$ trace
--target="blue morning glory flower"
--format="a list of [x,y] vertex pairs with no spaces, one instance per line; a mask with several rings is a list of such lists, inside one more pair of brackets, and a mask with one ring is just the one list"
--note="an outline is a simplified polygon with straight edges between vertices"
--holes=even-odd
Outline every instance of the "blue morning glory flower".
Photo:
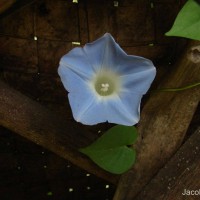
[[156,70],[153,64],[150,60],[138,56],[128,55],[124,52],[109,33],[106,33],[105,35],[93,42],[86,44],[83,48],[79,47],[73,49],[61,58],[58,70],[62,82],[65,88],[69,93],[68,96],[74,119],[77,121],[87,125],[92,125],[108,121],[106,122],[130,126],[135,124],[139,121],[140,115],[140,104],[142,96],[147,92],[156,74]]

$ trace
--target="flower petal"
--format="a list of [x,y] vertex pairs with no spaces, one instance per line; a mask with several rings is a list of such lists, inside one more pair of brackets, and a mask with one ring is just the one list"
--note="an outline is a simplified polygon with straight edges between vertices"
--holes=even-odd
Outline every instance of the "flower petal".
[[87,80],[85,80],[74,71],[71,70],[71,69],[64,66],[59,66],[58,71],[58,73],[65,88],[68,92],[76,92],[83,91],[87,90]]
[[58,67],[65,67],[69,69],[81,77],[86,78],[87,78],[91,77],[94,73],[93,69],[82,48],[77,47],[73,49],[68,53],[62,57],[59,64],[61,65]]
[[140,113],[140,104],[142,95],[139,95],[135,93],[123,92],[118,97],[111,101],[109,103],[106,108],[108,122],[113,123],[129,126],[131,126],[135,124],[139,121]]
[[153,64],[151,60],[142,57],[130,55],[127,55],[118,65],[117,69],[120,75],[123,75],[121,76],[132,74],[143,73],[143,71],[154,71],[154,73],[156,73],[156,69]]
[[123,91],[132,92],[143,94],[145,94],[148,90],[150,88],[151,84],[155,77],[156,73],[155,67],[154,69],[153,67],[146,70],[136,73],[128,74],[130,75],[125,75],[121,76],[122,84]]
[[97,71],[101,68],[112,69],[116,69],[116,66],[119,61],[120,61],[122,55],[123,56],[127,56],[127,55],[120,47],[115,41],[113,37],[108,33],[107,32],[104,36],[95,41],[91,43],[86,44],[83,48],[85,52],[85,53],[90,61],[90,62],[95,70]]
[[99,100],[98,102],[96,98],[96,97],[91,95],[90,92],[82,92],[78,93],[70,93],[68,94],[70,105],[72,109],[74,119],[77,121],[82,123],[86,125],[93,125],[107,121],[106,118],[104,110],[104,108]]

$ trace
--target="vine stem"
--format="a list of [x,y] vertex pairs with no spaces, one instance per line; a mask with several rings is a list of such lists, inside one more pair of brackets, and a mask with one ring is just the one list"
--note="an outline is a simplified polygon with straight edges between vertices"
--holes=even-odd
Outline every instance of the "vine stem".
[[186,90],[199,86],[200,86],[200,82],[196,83],[193,84],[189,85],[188,85],[184,87],[176,88],[163,88],[151,91],[154,92],[174,92]]

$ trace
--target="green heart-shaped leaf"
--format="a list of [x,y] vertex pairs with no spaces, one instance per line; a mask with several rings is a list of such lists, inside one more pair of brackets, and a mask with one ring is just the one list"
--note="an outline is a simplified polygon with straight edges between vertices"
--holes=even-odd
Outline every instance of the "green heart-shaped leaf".
[[134,127],[118,125],[110,129],[99,138],[99,139],[89,146],[85,148],[80,149],[81,152],[85,154],[89,157],[99,166],[105,170],[115,174],[121,174],[131,168],[135,161],[136,153],[134,149],[128,147],[127,145],[131,145],[132,144],[136,141],[137,135],[137,131],[135,127]]
[[165,34],[165,35],[170,36],[178,36],[192,39],[196,40],[200,40],[200,4],[199,4],[194,0],[188,0],[184,6],[179,13],[170,31]]

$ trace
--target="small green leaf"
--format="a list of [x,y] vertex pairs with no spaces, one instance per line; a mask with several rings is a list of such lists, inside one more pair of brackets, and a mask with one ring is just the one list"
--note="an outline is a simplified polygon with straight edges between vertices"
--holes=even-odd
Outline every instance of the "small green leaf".
[[196,40],[200,40],[200,4],[199,4],[194,0],[188,0],[184,6],[179,13],[170,31],[165,34],[165,35],[170,36],[178,36],[192,39]]
[[135,127],[134,127],[118,125],[110,129],[99,138],[99,139],[89,146],[85,148],[80,149],[81,152],[85,154],[89,157],[98,165],[105,170],[115,174],[121,174],[131,168],[135,161],[136,153],[134,149],[128,147],[127,145],[131,145],[132,144],[136,141],[137,137],[137,131]]

